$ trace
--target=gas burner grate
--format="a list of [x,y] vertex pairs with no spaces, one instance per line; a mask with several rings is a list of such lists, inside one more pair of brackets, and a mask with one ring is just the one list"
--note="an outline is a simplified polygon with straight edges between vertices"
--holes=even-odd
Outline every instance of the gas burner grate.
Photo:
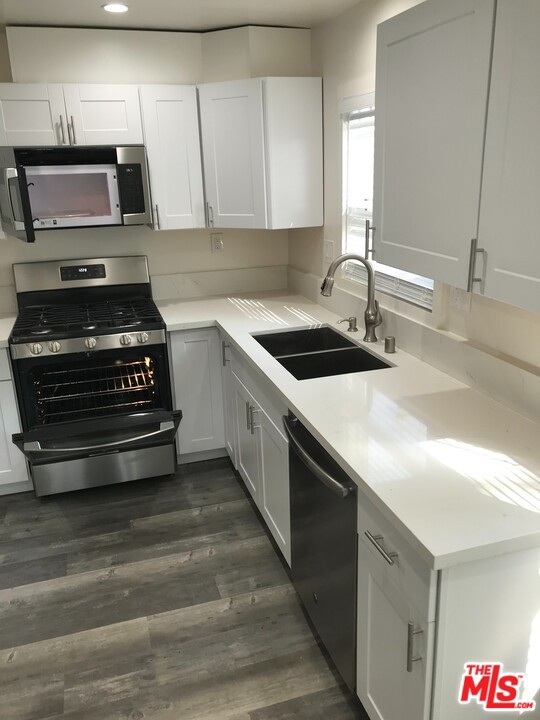
[[26,337],[55,336],[75,334],[82,332],[103,331],[109,330],[113,331],[155,324],[162,324],[162,318],[153,300],[149,298],[139,298],[141,299],[105,301],[91,303],[36,306],[31,306],[21,309],[12,331],[12,339],[18,340]]

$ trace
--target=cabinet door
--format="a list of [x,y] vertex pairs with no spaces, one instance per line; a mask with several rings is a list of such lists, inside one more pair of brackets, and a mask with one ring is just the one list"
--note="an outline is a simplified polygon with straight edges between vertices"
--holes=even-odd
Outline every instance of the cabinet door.
[[143,138],[138,86],[132,85],[105,85],[67,84],[63,86],[66,109],[71,137],[71,144],[76,145],[104,145],[143,144]]
[[159,85],[141,87],[140,92],[145,144],[147,150],[154,208],[154,229],[162,230],[205,227],[204,201],[196,89],[192,86]]
[[463,288],[467,285],[471,240],[477,237],[482,161],[493,25],[494,0],[429,0],[379,25],[377,43],[374,223],[375,258],[379,262]]
[[[538,120],[540,116],[540,85],[532,79],[532,70],[540,65],[540,5],[537,0],[498,0],[492,75],[487,126],[479,233],[479,246],[486,249],[485,286],[474,286],[490,297],[536,311],[540,311],[540,146],[538,142]],[[482,260],[478,258],[476,275],[481,275]]]
[[209,226],[243,228],[263,228],[267,227],[262,90],[262,81],[258,79],[246,80],[203,85],[199,87],[203,157]]
[[12,483],[25,482],[29,480],[24,456],[11,441],[12,434],[20,432],[20,428],[13,386],[11,380],[0,381],[0,494],[9,490],[7,486]]
[[322,116],[322,87],[321,78],[274,77],[263,79],[264,120],[265,124],[266,152],[265,160],[267,185],[267,226],[272,229],[317,226],[323,225],[323,139]]
[[261,494],[259,507],[273,536],[281,550],[288,564],[291,565],[290,534],[289,472],[288,442],[271,421],[262,409],[255,414],[256,429],[260,440],[261,478]]
[[260,489],[260,460],[259,441],[255,426],[255,416],[258,406],[254,398],[237,377],[233,373],[237,445],[237,468],[254,500],[259,507]]
[[224,424],[225,446],[229,456],[235,468],[237,467],[237,451],[236,428],[236,409],[230,355],[230,344],[221,338],[222,378],[224,413]]
[[173,375],[176,407],[184,413],[177,437],[178,447],[180,454],[224,448],[224,431],[219,339],[218,332],[214,327],[200,330],[171,332],[171,348],[173,364]]
[[69,144],[62,86],[59,85],[0,83],[0,145],[7,146],[51,146]]
[[[428,720],[430,709],[430,688],[427,682],[427,670],[432,662],[434,623],[428,623],[414,609],[402,589],[388,578],[388,573],[373,556],[361,538],[358,553],[358,602],[357,693],[371,720]],[[408,672],[407,665],[408,652],[416,659]],[[414,635],[410,636],[409,623],[413,624]]]

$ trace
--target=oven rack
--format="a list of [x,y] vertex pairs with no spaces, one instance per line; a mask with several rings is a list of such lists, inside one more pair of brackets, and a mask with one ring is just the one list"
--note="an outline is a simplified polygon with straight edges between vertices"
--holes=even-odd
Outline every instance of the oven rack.
[[44,371],[36,385],[36,394],[39,417],[42,423],[49,423],[104,414],[119,413],[148,408],[154,406],[157,389],[153,369],[153,362],[149,357],[141,360],[104,365]]

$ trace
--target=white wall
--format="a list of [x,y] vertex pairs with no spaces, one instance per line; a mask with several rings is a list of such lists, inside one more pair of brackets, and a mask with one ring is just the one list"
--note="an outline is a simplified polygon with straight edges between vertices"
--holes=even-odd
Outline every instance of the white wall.
[[13,82],[30,82],[133,83],[137,84],[156,83],[195,83],[200,80],[202,72],[202,44],[200,34],[195,33],[35,27],[7,27],[7,35]]
[[209,32],[202,35],[203,82],[212,82],[236,78],[270,76],[311,76],[311,31],[305,29],[246,26],[227,30]]
[[[333,241],[335,254],[341,252],[342,234],[342,169],[341,152],[342,129],[339,114],[339,101],[344,98],[373,91],[375,87],[376,26],[380,22],[417,4],[420,0],[364,0],[345,13],[312,29],[312,69],[314,75],[322,75],[324,90],[325,168],[325,226],[320,230],[305,229],[290,231],[289,262],[292,267],[321,277],[328,263],[324,261],[323,240]],[[452,288],[437,284],[435,290],[435,301],[433,314],[380,295],[381,304],[426,325],[463,336],[470,345],[481,348],[493,355],[506,358],[539,374],[540,360],[540,314],[529,312],[475,295],[471,297],[470,312],[462,312],[451,304]],[[364,295],[361,290],[356,294]]]
[[[199,33],[32,27],[7,27],[7,37],[14,82],[32,82],[131,83],[140,84],[163,83],[195,83],[264,76],[302,76],[311,74],[311,31],[304,29],[244,26],[239,28],[203,33]],[[0,34],[0,63],[2,48],[2,38]]]

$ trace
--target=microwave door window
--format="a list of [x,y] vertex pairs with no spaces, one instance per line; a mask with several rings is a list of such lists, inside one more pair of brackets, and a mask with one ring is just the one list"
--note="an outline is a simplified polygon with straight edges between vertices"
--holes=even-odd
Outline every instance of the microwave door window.
[[115,165],[85,165],[81,166],[49,166],[27,167],[28,188],[34,228],[59,228],[122,224]]

